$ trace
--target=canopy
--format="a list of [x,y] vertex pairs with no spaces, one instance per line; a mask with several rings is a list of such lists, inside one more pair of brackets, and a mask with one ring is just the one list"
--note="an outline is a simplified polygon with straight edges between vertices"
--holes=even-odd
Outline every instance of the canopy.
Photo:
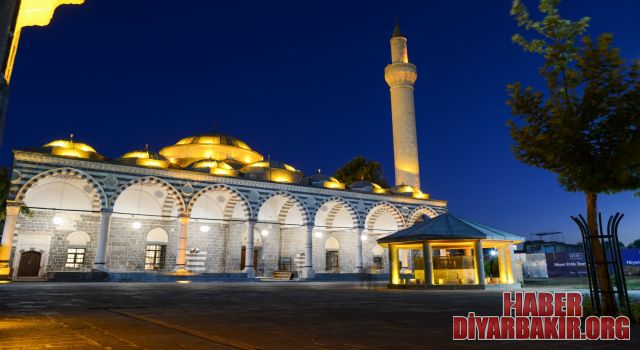
[[385,244],[417,241],[432,240],[484,239],[495,240],[518,241],[525,241],[523,237],[465,219],[461,218],[449,213],[444,213],[432,219],[425,216],[425,221],[417,223],[410,227],[399,231],[395,233],[377,240],[377,242]]

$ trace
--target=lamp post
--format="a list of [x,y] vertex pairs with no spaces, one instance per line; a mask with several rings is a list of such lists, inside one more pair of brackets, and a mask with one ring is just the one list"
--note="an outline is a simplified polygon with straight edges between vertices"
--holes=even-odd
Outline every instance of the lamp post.
[[492,274],[492,268],[493,262],[495,258],[498,254],[497,250],[494,248],[490,250],[490,255],[491,257],[489,263],[489,271],[490,279],[491,281],[493,277]]

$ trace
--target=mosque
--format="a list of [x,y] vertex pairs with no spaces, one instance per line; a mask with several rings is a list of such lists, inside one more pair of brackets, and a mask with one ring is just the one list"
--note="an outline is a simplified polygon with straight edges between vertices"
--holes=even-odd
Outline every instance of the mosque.
[[[385,79],[390,87],[396,186],[387,188],[365,181],[346,184],[320,173],[307,176],[292,165],[265,157],[242,140],[230,135],[214,133],[185,137],[155,153],[147,148],[130,152],[116,158],[105,157],[88,144],[71,137],[52,141],[39,148],[14,151],[13,171],[0,253],[0,278],[16,280],[77,280],[101,278],[110,280],[241,279],[271,278],[326,279],[348,279],[376,272],[390,277],[391,284],[442,285],[514,284],[513,244],[523,239],[517,236],[464,221],[447,213],[447,201],[433,199],[421,191],[413,91],[417,75],[416,66],[409,62],[406,38],[396,24],[391,40],[391,63],[385,69]],[[483,259],[487,249],[497,252],[501,273],[497,280],[483,276]]]

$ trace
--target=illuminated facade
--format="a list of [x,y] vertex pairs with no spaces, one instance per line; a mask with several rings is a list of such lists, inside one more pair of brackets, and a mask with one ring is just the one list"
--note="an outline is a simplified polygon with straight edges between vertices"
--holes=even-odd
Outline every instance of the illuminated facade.
[[[292,165],[265,158],[244,142],[230,135],[210,134],[185,138],[154,153],[147,148],[126,153],[118,158],[106,158],[89,145],[70,138],[49,142],[40,148],[14,152],[13,178],[0,260],[10,263],[1,270],[13,279],[57,277],[100,270],[124,278],[192,274],[214,278],[272,276],[277,271],[288,271],[301,278],[330,278],[368,271],[387,271],[388,259],[385,249],[375,243],[377,239],[408,226],[424,215],[433,217],[446,211],[446,202],[429,199],[427,195],[405,186],[388,189],[366,182],[347,184],[319,173],[307,177]],[[31,215],[19,214],[17,208],[24,205],[30,208]]]

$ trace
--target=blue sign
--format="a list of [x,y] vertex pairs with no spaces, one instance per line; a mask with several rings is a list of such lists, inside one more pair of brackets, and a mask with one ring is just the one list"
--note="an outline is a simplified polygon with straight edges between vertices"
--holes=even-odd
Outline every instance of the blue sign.
[[640,267],[640,249],[639,249],[633,248],[635,249],[621,249],[621,255],[622,265],[627,266]]
[[583,252],[560,252],[556,253],[545,253],[548,276],[551,277],[567,277],[586,276],[586,263]]

